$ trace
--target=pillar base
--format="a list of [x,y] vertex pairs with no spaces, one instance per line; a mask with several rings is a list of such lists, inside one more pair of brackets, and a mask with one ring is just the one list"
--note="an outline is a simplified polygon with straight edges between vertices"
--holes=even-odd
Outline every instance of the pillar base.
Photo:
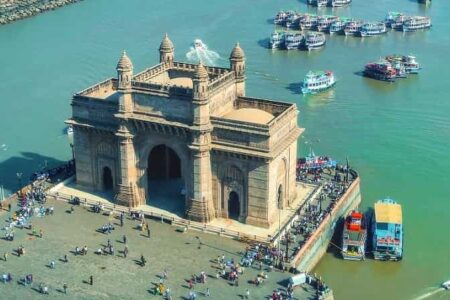
[[247,224],[259,227],[266,228],[270,228],[270,224],[271,225],[268,221],[268,220],[255,217],[249,216],[247,216],[245,222]]
[[205,223],[207,223],[214,219],[214,212],[212,208],[208,204],[206,200],[189,199],[189,203],[188,208],[186,212],[187,218],[194,221]]
[[118,185],[118,190],[115,196],[115,202],[119,205],[120,205],[133,208],[138,206],[141,205],[141,201],[138,192],[137,188],[135,188],[131,183],[129,186],[125,185]]

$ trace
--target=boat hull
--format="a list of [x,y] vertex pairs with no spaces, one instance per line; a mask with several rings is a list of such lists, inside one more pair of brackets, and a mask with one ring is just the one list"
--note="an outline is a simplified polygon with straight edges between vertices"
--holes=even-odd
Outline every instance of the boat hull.
[[336,83],[337,82],[333,82],[332,84],[328,86],[315,89],[312,90],[307,88],[303,87],[301,89],[302,94],[316,94],[327,90],[333,87]]

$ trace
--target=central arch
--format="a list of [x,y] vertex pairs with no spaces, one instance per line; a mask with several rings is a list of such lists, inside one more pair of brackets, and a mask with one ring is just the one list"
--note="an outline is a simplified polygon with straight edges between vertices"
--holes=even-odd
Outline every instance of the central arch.
[[185,208],[184,185],[184,180],[182,174],[182,163],[180,158],[173,149],[163,144],[161,144],[152,148],[148,156],[147,171],[147,189],[147,204],[175,213],[179,215],[184,215]]

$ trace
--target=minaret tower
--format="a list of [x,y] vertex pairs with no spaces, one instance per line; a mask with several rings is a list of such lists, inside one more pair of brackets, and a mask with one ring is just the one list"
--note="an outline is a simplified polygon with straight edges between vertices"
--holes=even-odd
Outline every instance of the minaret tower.
[[191,189],[188,201],[189,201],[187,214],[190,219],[201,222],[209,222],[214,216],[214,209],[212,199],[211,158],[210,160],[211,137],[212,127],[210,121],[210,112],[208,94],[208,74],[201,62],[197,67],[193,79],[193,92],[192,107],[193,119],[192,142],[189,146],[192,157],[192,173],[190,185]]
[[165,63],[172,64],[174,60],[174,47],[172,41],[171,41],[166,33],[161,43],[159,48],[160,56],[160,63]]
[[132,102],[131,95],[132,83],[133,69],[133,65],[130,59],[124,50],[123,53],[117,64],[116,71],[117,69],[118,89],[119,94],[120,92],[119,101],[119,112],[132,112]]
[[139,195],[136,183],[137,179],[136,168],[136,162],[134,144],[134,136],[131,131],[131,127],[128,121],[128,115],[133,112],[132,86],[133,66],[131,60],[124,51],[116,67],[118,79],[119,108],[116,116],[119,120],[120,124],[115,134],[117,138],[119,151],[118,155],[119,171],[120,176],[116,188],[116,194],[115,199],[118,204],[131,207],[135,207],[143,203]]
[[230,69],[235,72],[236,78],[236,94],[238,97],[241,96],[245,96],[245,54],[241,47],[240,46],[238,42],[233,49],[230,55]]

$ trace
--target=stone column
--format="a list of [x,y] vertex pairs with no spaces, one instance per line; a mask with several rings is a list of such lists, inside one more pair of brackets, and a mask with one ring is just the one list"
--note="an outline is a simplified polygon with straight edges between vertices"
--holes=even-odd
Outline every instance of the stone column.
[[130,132],[126,125],[127,124],[122,124],[116,134],[118,138],[119,154],[120,177],[117,187],[116,200],[117,204],[131,207],[135,207],[143,204],[142,198],[140,197],[137,185],[137,175],[135,151],[133,141],[134,137]]
[[210,222],[214,217],[214,207],[212,197],[212,188],[211,167],[210,148],[209,144],[210,138],[210,131],[194,133],[196,137],[193,144],[188,147],[191,149],[192,172],[190,177],[191,183],[191,189],[187,214],[189,219],[201,222]]

